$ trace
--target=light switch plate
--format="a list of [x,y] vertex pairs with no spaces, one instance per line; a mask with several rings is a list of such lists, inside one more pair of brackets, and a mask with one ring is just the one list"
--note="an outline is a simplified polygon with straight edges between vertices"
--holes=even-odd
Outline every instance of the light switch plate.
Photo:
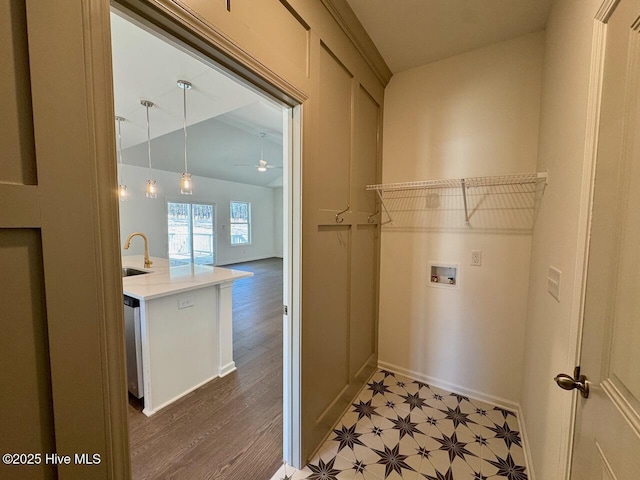
[[189,296],[183,296],[178,298],[178,309],[184,309],[190,307],[191,307],[195,304],[193,302],[193,298],[190,294]]
[[560,303],[560,289],[562,274],[560,270],[550,265],[548,272],[547,281],[547,287],[548,293],[552,295]]

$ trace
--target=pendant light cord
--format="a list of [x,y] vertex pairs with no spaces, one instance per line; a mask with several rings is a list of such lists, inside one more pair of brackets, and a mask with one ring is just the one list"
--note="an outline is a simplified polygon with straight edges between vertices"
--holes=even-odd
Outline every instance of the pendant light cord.
[[184,162],[185,168],[184,173],[188,173],[187,158],[187,115],[186,96],[186,92],[187,88],[183,88],[183,101],[184,123],[183,127],[184,129]]
[[118,117],[118,140],[119,146],[118,150],[119,162],[120,167],[119,170],[119,184],[122,185],[122,154],[121,133],[121,125],[122,119]]
[[147,142],[148,146],[148,156],[149,168],[150,180],[152,177],[151,152],[150,133],[149,118],[149,104],[145,105],[146,109],[147,134],[147,138],[148,138]]

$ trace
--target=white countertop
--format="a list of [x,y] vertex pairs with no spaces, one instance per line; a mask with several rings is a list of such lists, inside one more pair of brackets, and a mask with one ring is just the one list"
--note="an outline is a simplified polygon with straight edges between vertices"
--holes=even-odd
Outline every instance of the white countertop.
[[143,268],[144,262],[143,256],[139,255],[122,257],[122,266],[136,268],[150,273],[132,276],[123,278],[123,294],[142,300],[149,300],[160,297],[215,285],[248,277],[253,276],[252,272],[241,271],[218,267],[193,265],[170,267],[168,259],[150,257],[153,263],[151,268]]

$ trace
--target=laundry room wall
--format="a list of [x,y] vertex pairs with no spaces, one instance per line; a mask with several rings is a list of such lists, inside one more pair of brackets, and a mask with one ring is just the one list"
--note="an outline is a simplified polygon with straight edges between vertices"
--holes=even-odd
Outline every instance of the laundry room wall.
[[[383,228],[381,252],[379,359],[383,366],[459,392],[515,408],[519,402],[523,367],[531,243],[531,234],[507,228],[499,232],[477,231],[472,227],[450,231],[442,229]],[[383,158],[383,183],[527,173],[536,171],[539,126],[544,32],[530,34],[396,74],[385,90]],[[428,264],[431,260],[460,265],[458,289],[431,288]],[[472,250],[482,250],[482,266],[470,266]]]

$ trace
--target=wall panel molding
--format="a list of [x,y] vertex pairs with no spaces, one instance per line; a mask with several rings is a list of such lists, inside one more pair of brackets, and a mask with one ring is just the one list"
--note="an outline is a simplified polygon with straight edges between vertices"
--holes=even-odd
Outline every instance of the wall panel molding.
[[388,84],[393,74],[381,55],[373,43],[355,14],[345,0],[321,0],[324,5],[335,20],[345,33],[374,72],[383,86]]

